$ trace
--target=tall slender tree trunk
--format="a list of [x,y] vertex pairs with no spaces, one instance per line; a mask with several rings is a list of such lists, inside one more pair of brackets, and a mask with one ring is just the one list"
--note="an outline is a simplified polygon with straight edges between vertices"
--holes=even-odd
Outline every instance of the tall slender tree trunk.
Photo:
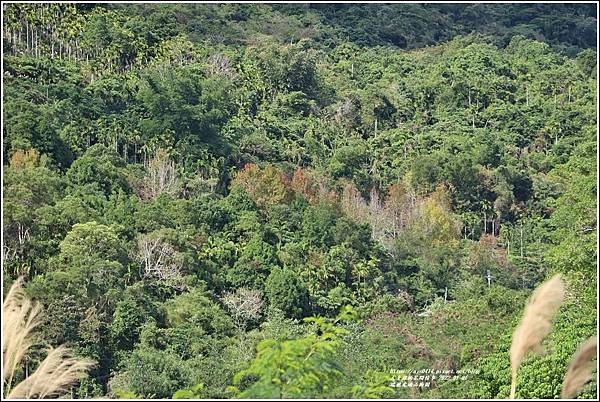
[[484,223],[483,227],[484,233],[487,233],[487,216],[485,210],[484,213]]
[[522,258],[524,254],[523,249],[523,227],[521,223],[520,228],[520,255]]
[[26,22],[26,50],[28,55],[30,50],[29,32],[29,24],[27,20]]

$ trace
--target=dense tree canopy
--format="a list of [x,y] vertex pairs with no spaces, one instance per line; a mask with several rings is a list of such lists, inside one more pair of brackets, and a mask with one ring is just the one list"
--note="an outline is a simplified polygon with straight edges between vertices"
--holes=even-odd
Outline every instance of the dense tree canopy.
[[[507,398],[510,385],[509,341],[529,292],[552,273],[563,273],[570,296],[557,315],[554,331],[547,341],[551,353],[526,359],[521,368],[518,398],[558,398],[570,356],[596,330],[597,188],[596,8],[590,4],[19,4],[4,7],[3,192],[3,288],[23,274],[28,294],[44,303],[47,318],[40,329],[43,340],[52,345],[71,343],[79,354],[99,362],[72,393],[75,397],[208,398],[350,398]],[[412,387],[393,387],[395,369],[481,370],[466,381],[437,381]],[[591,399],[597,395],[595,382],[580,394]],[[39,364],[40,355],[28,356],[29,369]]]

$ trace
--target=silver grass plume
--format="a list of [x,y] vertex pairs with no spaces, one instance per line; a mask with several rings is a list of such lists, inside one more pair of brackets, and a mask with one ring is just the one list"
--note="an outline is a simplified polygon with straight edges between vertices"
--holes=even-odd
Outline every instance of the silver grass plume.
[[512,376],[510,398],[514,399],[516,391],[517,374],[519,366],[528,352],[533,351],[538,353],[541,352],[541,342],[549,333],[552,325],[551,321],[563,300],[564,296],[564,285],[559,273],[538,287],[531,296],[525,308],[522,320],[514,331],[510,353]]
[[23,278],[21,277],[14,282],[7,294],[2,307],[2,326],[3,338],[2,343],[4,396],[9,399],[57,397],[65,393],[71,385],[94,365],[93,361],[70,357],[71,350],[64,345],[48,351],[48,355],[39,365],[35,372],[16,385],[11,389],[14,374],[16,369],[29,350],[34,341],[34,331],[40,324],[42,320],[42,307],[37,303],[27,298],[22,288]]
[[574,355],[571,361],[564,379],[561,398],[566,399],[571,399],[575,397],[588,380],[592,378],[594,366],[592,363],[593,359],[597,357],[597,337],[592,337],[581,344],[578,350]]

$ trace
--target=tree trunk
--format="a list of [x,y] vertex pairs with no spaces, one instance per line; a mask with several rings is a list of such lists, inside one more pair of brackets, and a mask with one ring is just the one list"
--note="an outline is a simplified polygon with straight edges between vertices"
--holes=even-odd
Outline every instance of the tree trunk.
[[520,256],[523,257],[523,228],[521,224],[520,229]]
[[26,23],[26,39],[27,47],[26,45],[27,52],[28,54],[30,49],[29,34],[29,24],[27,20]]
[[484,233],[487,233],[487,218],[485,210],[484,213],[484,223],[483,227]]

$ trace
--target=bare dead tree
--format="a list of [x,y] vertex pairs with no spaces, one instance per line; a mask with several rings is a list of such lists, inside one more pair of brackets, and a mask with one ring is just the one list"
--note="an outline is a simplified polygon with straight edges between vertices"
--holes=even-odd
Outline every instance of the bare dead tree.
[[154,232],[149,234],[138,237],[136,259],[142,263],[144,268],[143,277],[152,279],[172,288],[180,291],[186,289],[183,283],[182,264],[180,253],[158,233]]
[[357,118],[357,109],[354,98],[347,98],[336,106],[333,117],[336,123],[341,124],[344,119],[353,120]]
[[417,198],[413,190],[407,189],[400,185],[395,185],[390,188],[387,196],[384,200],[376,187],[371,190],[368,203],[362,196],[353,183],[347,183],[343,188],[340,200],[343,212],[360,223],[366,223],[370,225],[372,238],[391,252],[395,249],[395,241],[407,227],[414,222],[422,219],[423,207],[425,200]]
[[242,332],[244,330],[250,321],[258,319],[260,316],[262,308],[264,303],[262,299],[259,291],[244,288],[240,288],[233,292],[228,292],[220,299],[230,312],[238,329]]
[[344,213],[361,223],[369,223],[369,207],[353,183],[347,183],[343,188],[341,198],[341,206]]
[[30,237],[30,228],[24,223],[16,221],[5,223],[3,230],[3,240],[4,260],[10,260],[22,256],[26,247],[26,243]]
[[144,179],[141,194],[142,197],[150,200],[156,198],[159,194],[164,193],[172,195],[177,195],[181,188],[180,180],[177,174],[175,162],[171,160],[165,150],[160,149],[156,151],[155,156],[147,164],[148,174]]
[[237,75],[228,58],[220,54],[214,54],[207,59],[207,71],[209,75],[221,75],[226,77],[230,79],[234,79]]
[[385,243],[385,240],[389,233],[393,233],[393,220],[390,215],[389,210],[384,208],[384,205],[377,190],[374,186],[370,192],[370,199],[368,204],[369,220],[372,231],[372,238],[381,243]]

